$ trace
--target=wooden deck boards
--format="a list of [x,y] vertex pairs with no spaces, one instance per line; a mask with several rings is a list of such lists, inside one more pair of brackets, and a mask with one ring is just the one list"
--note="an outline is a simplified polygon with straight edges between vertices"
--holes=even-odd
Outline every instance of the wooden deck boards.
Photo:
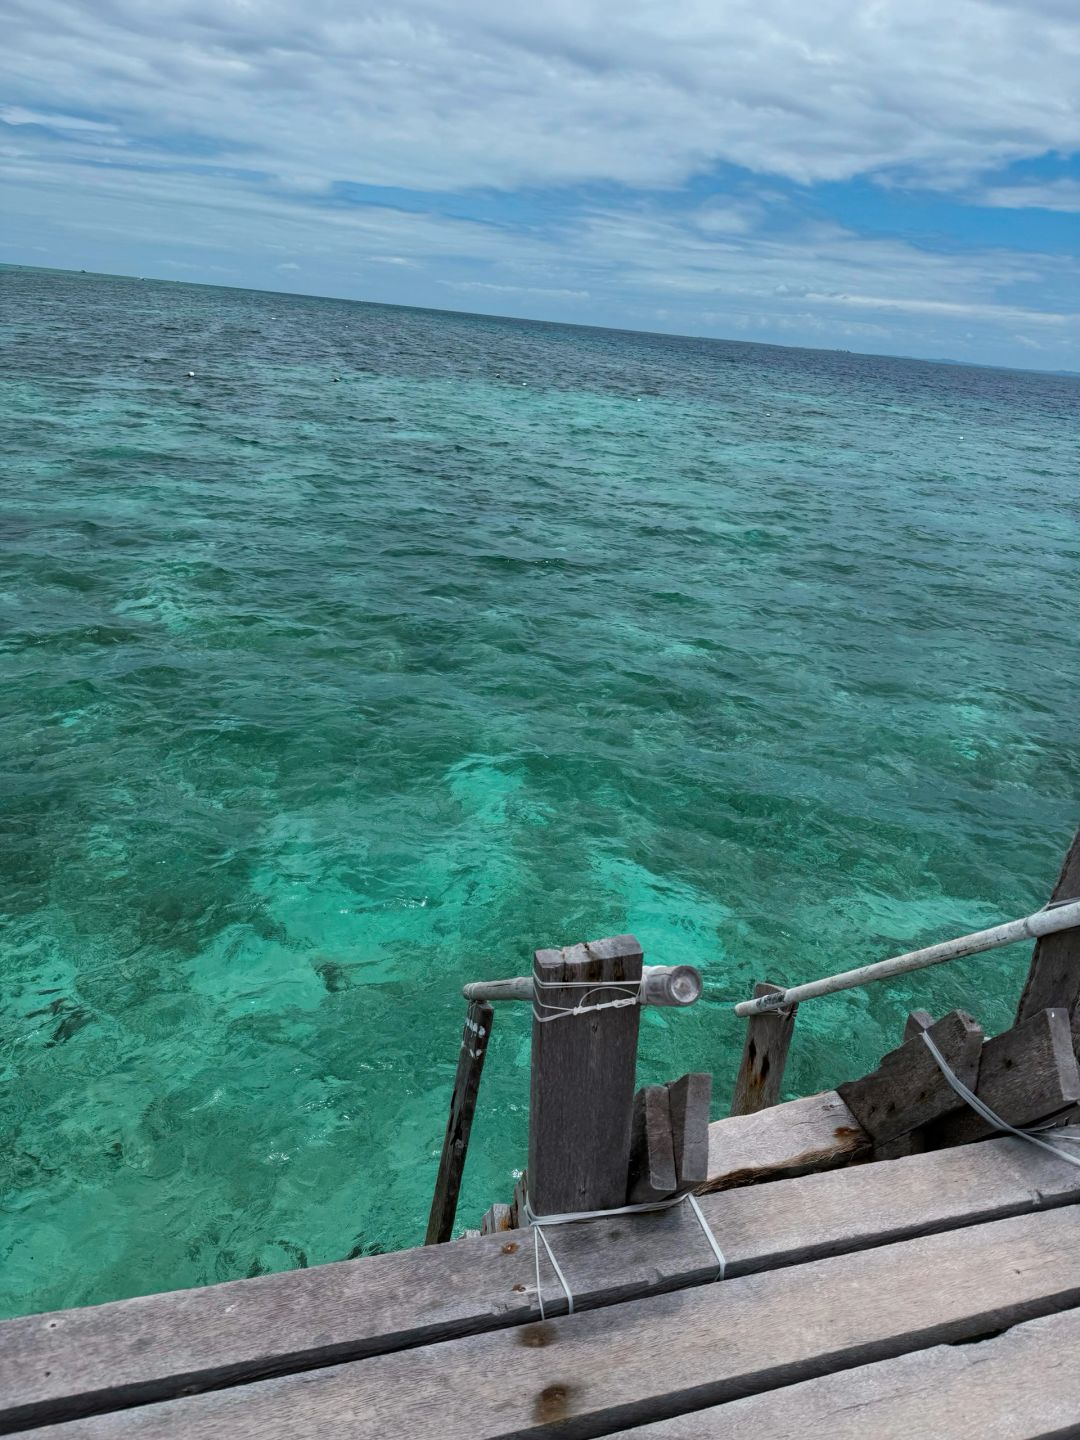
[[[65,1440],[201,1440],[205,1436],[433,1436],[597,1436],[688,1412],[719,1429],[671,1430],[670,1435],[737,1435],[746,1394],[831,1382],[833,1392],[807,1391],[814,1405],[842,1404],[843,1376],[946,1341],[969,1339],[1080,1304],[1080,1170],[1015,1140],[1003,1140],[707,1194],[700,1203],[727,1259],[727,1280],[711,1285],[716,1262],[689,1208],[552,1229],[548,1234],[582,1312],[572,1316],[546,1259],[541,1272],[548,1321],[538,1325],[533,1243],[527,1230],[218,1286],[15,1320],[0,1325],[0,1430]],[[929,1363],[951,1376],[949,1352]],[[773,1434],[755,1418],[755,1437]]]

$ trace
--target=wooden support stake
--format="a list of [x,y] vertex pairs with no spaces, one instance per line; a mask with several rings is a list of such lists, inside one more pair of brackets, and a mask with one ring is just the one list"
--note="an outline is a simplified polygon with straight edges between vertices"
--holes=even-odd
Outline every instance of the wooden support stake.
[[481,1235],[490,1235],[509,1230],[511,1226],[511,1208],[509,1204],[496,1202],[491,1205],[482,1218],[480,1230]]
[[[1069,1017],[1064,1009],[1048,1008],[983,1045],[975,1095],[1006,1122],[1021,1127],[1055,1116],[1080,1100],[1080,1069],[1073,1051]],[[996,1132],[967,1106],[927,1128],[927,1148],[934,1149],[987,1138]]]
[[[563,1013],[581,1004],[597,1005],[625,998],[640,984],[644,953],[634,936],[623,935],[556,950],[537,950],[533,972],[544,985],[542,1018],[533,1021],[528,1166],[530,1204],[535,1215],[615,1208],[625,1203],[640,1008],[636,1003],[574,1016]],[[575,983],[595,982],[588,994]]]
[[[1028,976],[1017,1010],[1017,1024],[1048,1007],[1061,1007],[1070,1014],[1074,1048],[1080,1049],[1080,927],[1041,937],[1035,944]],[[1080,829],[1073,838],[1051,898],[1051,904],[1080,898]]]
[[[750,1114],[776,1104],[780,1096],[781,1086],[795,1021],[797,1005],[780,1010],[763,1012],[749,1017],[742,1059],[736,1082],[730,1115]],[[782,992],[783,987],[760,981],[754,988],[754,998],[767,994]]]
[[[964,1105],[952,1089],[921,1038],[917,1035],[883,1057],[877,1070],[861,1079],[838,1086],[837,1093],[876,1145],[891,1140]],[[958,1078],[971,1089],[975,1086],[983,1040],[983,1030],[971,1016],[957,1009],[930,1027],[927,1031]]]
[[679,1191],[694,1190],[708,1178],[709,1117],[713,1076],[707,1072],[693,1072],[667,1083],[671,1121],[672,1143],[676,1175],[676,1187]]
[[452,1235],[466,1154],[493,1017],[493,1007],[483,1000],[469,1003],[462,1039],[447,1125],[425,1239],[425,1245],[446,1243]]
[[933,1018],[929,1011],[921,1010],[910,1011],[903,1034],[903,1042],[906,1042],[932,1027],[933,1023]]

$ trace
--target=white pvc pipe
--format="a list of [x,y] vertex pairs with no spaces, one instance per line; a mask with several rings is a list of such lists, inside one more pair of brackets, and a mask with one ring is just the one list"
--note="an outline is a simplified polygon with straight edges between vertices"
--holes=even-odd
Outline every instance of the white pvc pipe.
[[737,1016],[745,1017],[873,982],[1027,939],[1048,935],[1080,925],[1080,899],[1042,909],[1027,917],[835,975],[738,1003],[733,1009]]
[[[640,999],[642,1004],[668,1006],[685,1006],[695,1003],[700,997],[703,989],[700,972],[694,967],[687,965],[671,966],[644,966]],[[533,976],[523,976],[503,980],[471,982],[463,986],[463,996],[470,1001],[532,1000],[534,993]],[[597,981],[596,985],[598,989],[633,985],[637,982]]]

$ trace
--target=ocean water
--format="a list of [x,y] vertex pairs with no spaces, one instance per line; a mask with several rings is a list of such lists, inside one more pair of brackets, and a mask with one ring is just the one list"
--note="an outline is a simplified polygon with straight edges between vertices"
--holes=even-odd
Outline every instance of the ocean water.
[[[693,1012],[645,1012],[639,1062],[643,1081],[710,1067],[724,1113],[743,1038],[728,1004],[760,978],[797,982],[1025,912],[1044,901],[1077,816],[1078,382],[1074,379],[14,268],[0,271],[0,1312],[10,1314],[223,1280],[420,1242],[460,1037],[462,981],[525,972],[533,948],[633,930],[652,961],[701,965],[708,996]],[[898,1040],[908,1008],[970,1008],[991,1030],[1008,1024],[1028,959],[1012,949],[802,1007],[787,1079],[788,1094],[807,1093],[860,1073]],[[497,1013],[459,1218],[463,1226],[509,1192],[525,1151],[529,1028],[522,1006]]]

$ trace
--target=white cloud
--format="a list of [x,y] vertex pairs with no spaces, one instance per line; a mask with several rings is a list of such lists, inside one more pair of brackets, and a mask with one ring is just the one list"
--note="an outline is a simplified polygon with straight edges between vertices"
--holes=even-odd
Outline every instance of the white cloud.
[[131,139],[210,146],[209,158],[271,170],[303,188],[341,180],[431,189],[612,181],[634,186],[676,185],[720,161],[807,182],[889,170],[951,184],[1021,156],[1080,147],[1075,78],[1080,60],[1080,8],[1061,0],[953,0],[945,12],[936,0],[549,0],[542,6],[508,6],[504,0],[400,0],[392,9],[354,0],[279,0],[211,6],[195,0],[8,0],[3,65],[9,96],[29,108],[57,95],[69,109],[119,118]]
[[988,187],[974,193],[971,197],[973,203],[988,207],[1015,209],[1039,209],[1070,213],[1080,213],[1080,181],[1062,179],[1041,183],[1029,183]]

